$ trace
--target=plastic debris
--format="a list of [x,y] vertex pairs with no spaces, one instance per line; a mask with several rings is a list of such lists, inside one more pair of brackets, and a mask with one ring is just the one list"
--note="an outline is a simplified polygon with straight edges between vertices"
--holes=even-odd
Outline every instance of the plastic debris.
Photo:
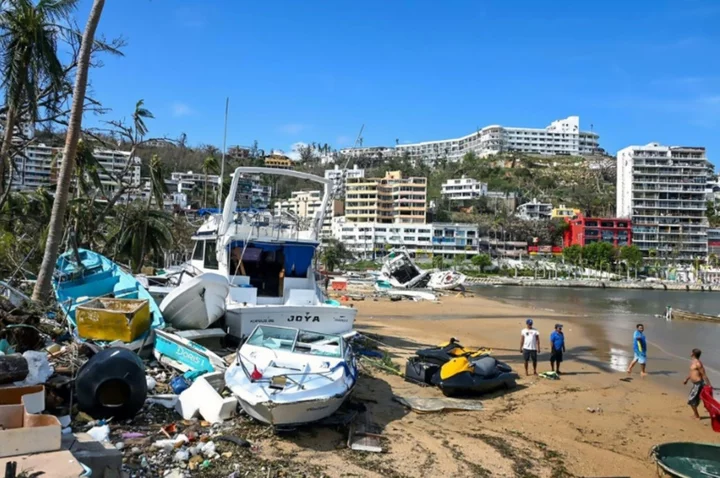
[[86,432],[95,440],[99,442],[109,441],[110,429],[108,425],[98,426],[94,427]]
[[125,446],[124,442],[118,442],[114,444],[115,448],[119,450],[123,450],[125,447]]
[[169,409],[172,409],[176,407],[178,402],[178,395],[170,394],[163,395],[154,395],[146,399],[146,403],[161,405],[162,406]]
[[125,432],[121,435],[123,439],[132,439],[141,438],[145,436],[145,434],[137,432]]
[[178,462],[185,462],[189,460],[190,459],[190,455],[188,451],[184,450],[180,450],[175,453],[175,454],[173,458],[173,461]]
[[213,458],[218,456],[215,445],[213,441],[209,441],[202,446],[202,455],[206,457],[207,458]]
[[26,359],[28,366],[28,373],[26,377],[23,381],[14,383],[19,386],[44,384],[53,374],[55,369],[50,365],[47,354],[43,352],[28,350],[21,355]]
[[151,376],[147,375],[146,380],[147,390],[150,391],[154,390],[157,384],[156,380]]

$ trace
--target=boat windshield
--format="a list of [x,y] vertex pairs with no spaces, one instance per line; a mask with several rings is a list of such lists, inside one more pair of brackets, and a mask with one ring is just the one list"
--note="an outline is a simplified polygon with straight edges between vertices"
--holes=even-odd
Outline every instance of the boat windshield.
[[289,328],[270,326],[258,326],[248,339],[247,344],[277,350],[285,350],[298,353],[320,356],[341,358],[343,353],[343,339],[339,336],[300,330]]

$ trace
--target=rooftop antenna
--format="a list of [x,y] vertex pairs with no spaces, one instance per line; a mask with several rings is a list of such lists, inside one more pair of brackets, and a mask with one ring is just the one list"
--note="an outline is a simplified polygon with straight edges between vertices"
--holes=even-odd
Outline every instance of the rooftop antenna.
[[227,125],[228,121],[229,101],[229,97],[226,98],[224,125],[224,131],[223,144],[221,164],[221,168],[219,180],[218,199],[218,209],[222,212],[223,187],[224,171],[226,151]]

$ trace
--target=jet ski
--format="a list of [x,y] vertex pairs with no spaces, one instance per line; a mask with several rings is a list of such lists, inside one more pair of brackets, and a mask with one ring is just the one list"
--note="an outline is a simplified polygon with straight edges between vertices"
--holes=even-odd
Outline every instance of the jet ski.
[[483,355],[476,357],[464,356],[453,358],[442,366],[435,374],[432,379],[433,384],[439,387],[446,396],[482,394],[503,388],[508,389],[515,387],[518,376],[508,365],[488,355]]
[[422,361],[430,364],[443,365],[452,359],[459,357],[467,357],[471,359],[477,358],[491,353],[491,349],[479,348],[481,349],[472,349],[463,347],[456,338],[452,337],[449,341],[432,348],[422,349],[416,351],[416,355]]

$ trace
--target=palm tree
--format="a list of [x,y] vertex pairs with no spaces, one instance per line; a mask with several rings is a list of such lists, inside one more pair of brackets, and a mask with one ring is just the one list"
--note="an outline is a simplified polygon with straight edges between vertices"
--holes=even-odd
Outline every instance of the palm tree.
[[0,148],[0,196],[5,192],[5,176],[7,165],[11,163],[10,152],[13,134],[21,115],[22,121],[35,122],[38,113],[37,90],[41,81],[47,81],[51,89],[58,90],[62,87],[63,68],[57,56],[57,36],[61,28],[58,24],[68,17],[76,5],[77,0],[43,0],[34,5],[31,0],[7,0],[2,3],[0,14],[0,48],[2,52],[2,85],[5,92],[6,120],[3,142]]
[[110,231],[106,245],[106,250],[112,250],[117,251],[118,257],[129,260],[133,270],[141,270],[147,250],[154,258],[163,257],[166,250],[172,246],[173,242],[172,230],[173,220],[172,216],[164,210],[154,209],[149,210],[138,204],[125,206],[125,220],[122,227],[117,227]]
[[[163,169],[161,160],[157,155],[153,155],[150,162],[150,174],[151,190],[148,196],[145,211],[148,216],[153,198],[154,198],[160,211],[164,210],[164,200],[163,196],[168,193],[168,189],[164,179]],[[148,234],[149,220],[145,219],[143,231],[140,243],[141,244],[139,260],[133,263],[133,269],[135,273],[139,273],[143,264],[142,264],[146,251],[146,244],[148,241]]]
[[[64,159],[59,177],[49,225],[49,231],[42,263],[32,297],[36,301],[44,300],[50,297],[51,280],[63,234],[64,219],[67,205],[70,186],[75,165],[76,153],[82,125],[83,106],[85,100],[92,47],[96,30],[100,20],[105,0],[94,0],[82,39],[73,94],[73,98],[64,151]],[[72,5],[71,0],[43,0],[42,5],[50,4],[55,6],[64,5],[63,11],[67,11],[68,5]],[[16,0],[23,3],[29,0]]]
[[144,107],[144,100],[140,99],[136,104],[135,109],[132,116],[133,120],[135,138],[134,140],[135,144],[139,143],[148,132],[148,129],[145,123],[145,119],[153,119],[154,115],[148,109]]
[[202,164],[202,169],[204,176],[204,185],[203,200],[203,204],[207,209],[207,189],[208,177],[209,173],[217,173],[221,169],[217,159],[213,156],[207,156],[204,160]]

